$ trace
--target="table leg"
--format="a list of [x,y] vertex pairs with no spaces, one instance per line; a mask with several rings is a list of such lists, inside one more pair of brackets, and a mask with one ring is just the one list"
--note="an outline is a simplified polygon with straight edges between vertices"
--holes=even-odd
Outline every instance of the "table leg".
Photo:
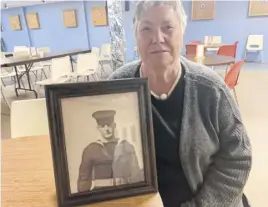
[[72,70],[73,73],[74,71],[73,63],[74,61],[72,57],[73,56],[69,56],[70,58]]
[[[16,95],[18,96],[18,90],[30,91],[34,92],[36,98],[38,98],[38,95],[36,91],[32,89],[30,80],[30,76],[29,73],[31,68],[33,64],[34,63],[31,63],[28,65],[25,64],[25,68],[26,70],[23,74],[19,75],[21,76],[19,77],[16,66],[15,67],[16,74],[18,82],[18,86],[19,87],[15,88]],[[26,75],[28,83],[29,89],[23,88],[21,88],[20,82],[19,82],[22,77],[26,72]]]
[[[20,80],[17,69],[17,66],[14,66],[16,75],[17,82],[18,84],[18,88],[20,88]],[[15,91],[17,98],[18,96],[18,92],[16,86],[15,87]],[[16,80],[14,84],[16,85]]]

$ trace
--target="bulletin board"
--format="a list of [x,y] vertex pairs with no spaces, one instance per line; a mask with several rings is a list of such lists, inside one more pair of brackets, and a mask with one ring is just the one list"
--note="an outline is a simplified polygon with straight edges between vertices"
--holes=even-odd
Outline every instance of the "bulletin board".
[[28,28],[33,29],[39,29],[40,27],[38,15],[37,13],[28,13],[26,16]]
[[96,26],[106,26],[107,24],[107,14],[106,7],[104,6],[102,7],[93,7],[92,10],[92,17],[93,25]]
[[19,15],[12,15],[14,16],[10,16],[10,25],[12,30],[21,30],[21,26],[20,17]]
[[192,20],[209,20],[214,18],[215,10],[215,1],[213,0],[207,0],[203,1],[199,0],[193,0],[192,3]]
[[250,0],[249,5],[249,11],[248,15],[251,16],[268,16],[268,0]]
[[63,13],[63,19],[65,27],[77,27],[76,11],[77,10],[71,9],[73,10],[64,10]]

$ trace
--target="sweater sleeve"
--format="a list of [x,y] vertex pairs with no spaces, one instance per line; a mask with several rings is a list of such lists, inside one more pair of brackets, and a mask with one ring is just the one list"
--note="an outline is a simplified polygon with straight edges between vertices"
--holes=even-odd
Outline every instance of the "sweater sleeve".
[[252,163],[251,154],[251,145],[245,129],[242,123],[239,111],[237,106],[230,94],[229,90],[224,88],[220,93],[217,109],[218,119],[218,128],[219,130],[218,135],[220,146],[219,150],[215,156],[213,165],[211,165],[204,177],[204,181],[196,195],[192,200],[181,205],[181,207],[205,207],[210,206],[233,207],[241,206],[240,205],[242,193],[250,172]]

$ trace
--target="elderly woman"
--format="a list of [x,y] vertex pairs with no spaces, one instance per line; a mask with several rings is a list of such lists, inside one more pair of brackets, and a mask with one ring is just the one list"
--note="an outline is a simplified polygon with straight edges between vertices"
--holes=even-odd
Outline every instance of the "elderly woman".
[[110,79],[138,78],[143,77],[148,79],[149,86],[151,93],[151,102],[153,110],[153,119],[159,192],[165,207],[243,207],[242,201],[243,189],[248,178],[251,167],[251,146],[240,116],[239,110],[223,80],[210,68],[191,62],[180,55],[183,44],[183,36],[186,25],[186,16],[180,1],[138,1],[135,14],[134,23],[136,39],[141,61],[134,62],[124,66],[113,73]]

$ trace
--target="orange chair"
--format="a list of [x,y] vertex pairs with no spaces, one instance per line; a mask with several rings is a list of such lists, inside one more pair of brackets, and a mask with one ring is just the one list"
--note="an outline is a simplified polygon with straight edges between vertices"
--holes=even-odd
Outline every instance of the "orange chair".
[[237,95],[236,94],[235,87],[237,84],[241,69],[245,61],[246,60],[242,60],[240,61],[239,61],[233,64],[231,68],[225,76],[224,80],[226,84],[228,87],[229,88],[233,90],[236,102],[238,103]]
[[194,55],[195,57],[197,49],[197,44],[187,44],[186,47],[186,55]]
[[237,46],[236,44],[232,45],[224,45],[220,47],[217,53],[217,55],[221,55],[228,56],[235,58],[236,54],[236,50]]
[[237,49],[239,41],[237,41],[233,44],[236,46],[235,51],[235,59],[236,57]]

